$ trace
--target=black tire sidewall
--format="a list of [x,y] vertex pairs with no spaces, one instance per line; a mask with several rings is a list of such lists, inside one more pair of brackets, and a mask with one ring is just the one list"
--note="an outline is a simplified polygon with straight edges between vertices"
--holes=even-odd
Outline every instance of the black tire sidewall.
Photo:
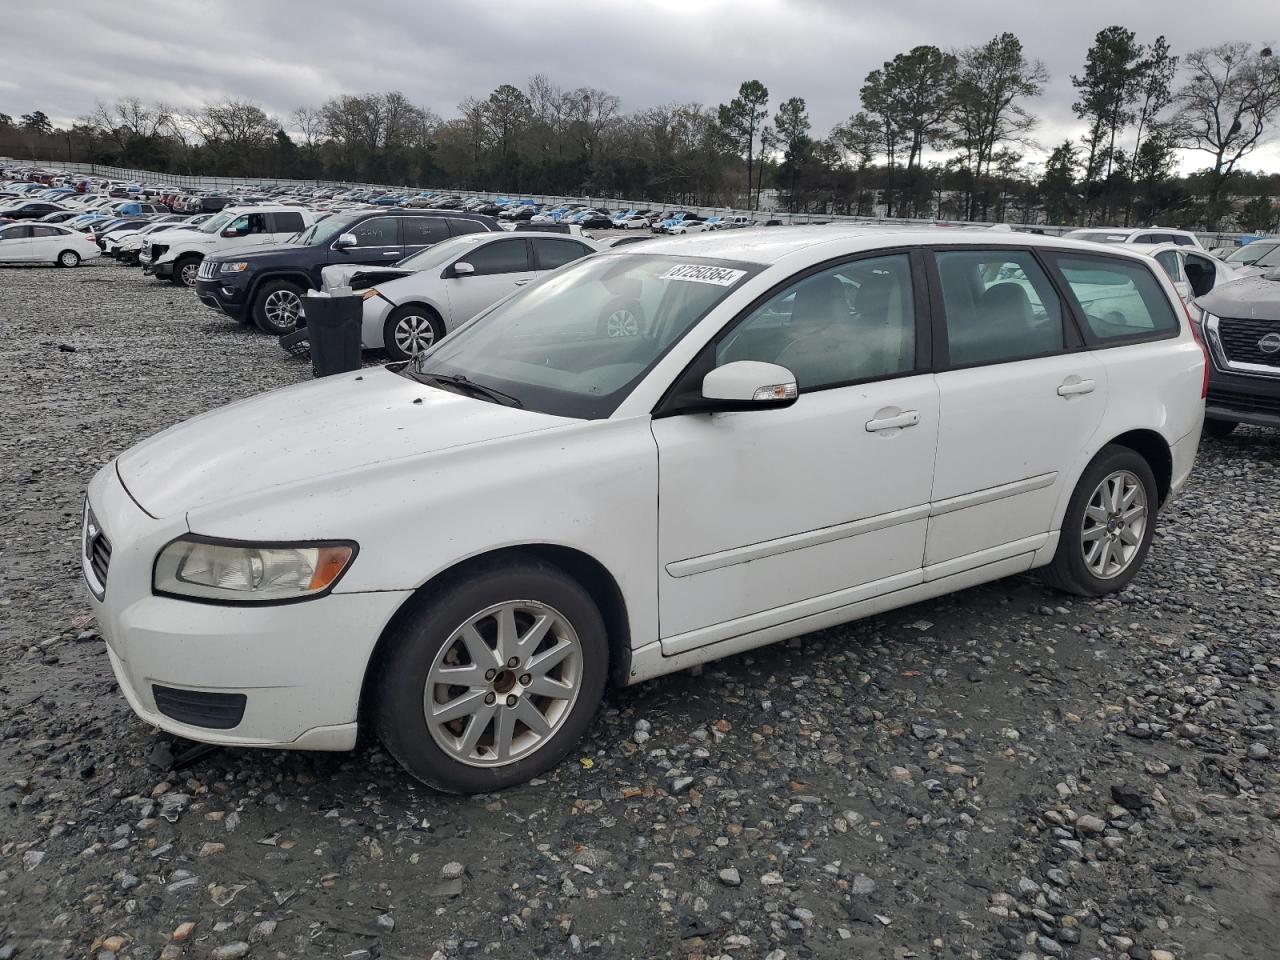
[[[1119,446],[1106,446],[1094,459],[1084,471],[1071,498],[1061,529],[1062,539],[1055,562],[1065,561],[1066,572],[1084,594],[1098,596],[1122,590],[1133,580],[1143,565],[1153,539],[1158,513],[1159,495],[1154,475],[1145,457],[1130,448]],[[1088,569],[1081,541],[1084,513],[1093,492],[1105,477],[1119,470],[1127,470],[1137,476],[1143,485],[1147,500],[1147,522],[1137,554],[1123,573],[1110,579],[1100,579]]]
[[275,326],[268,320],[265,310],[267,298],[273,293],[282,289],[290,290],[302,301],[303,290],[296,284],[290,281],[276,280],[264,283],[255,296],[251,312],[251,316],[254,323],[259,329],[266,333],[277,336],[282,336],[292,332],[297,328],[296,321],[294,326],[287,329]]
[[[378,734],[389,753],[414,777],[441,792],[471,794],[495,791],[527,781],[559,763],[588,729],[603,695],[609,670],[608,642],[603,619],[587,591],[558,568],[537,560],[497,566],[475,572],[438,590],[403,617],[396,626],[381,657],[374,693]],[[438,651],[456,628],[485,607],[512,599],[536,600],[548,604],[565,616],[576,630],[583,649],[583,682],[571,714],[548,742],[529,757],[501,767],[470,767],[450,757],[433,740],[422,711],[426,676]]]
[[413,304],[408,304],[394,308],[383,323],[383,340],[384,350],[393,361],[406,361],[412,359],[410,355],[401,350],[395,342],[394,329],[399,320],[412,313],[423,316],[431,323],[435,337],[433,344],[440,341],[445,335],[443,323],[435,311],[430,308]]
[[174,263],[173,271],[170,278],[173,284],[180,287],[190,289],[194,289],[194,283],[188,284],[184,281],[183,276],[184,269],[186,265],[193,263],[198,267],[201,258],[197,256],[186,255],[177,259]]

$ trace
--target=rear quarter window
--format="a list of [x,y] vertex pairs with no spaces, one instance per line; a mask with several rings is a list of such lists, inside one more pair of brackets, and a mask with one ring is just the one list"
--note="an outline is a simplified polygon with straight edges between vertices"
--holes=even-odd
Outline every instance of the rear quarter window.
[[1142,264],[1105,258],[1060,254],[1053,257],[1094,341],[1102,344],[1162,339],[1178,334],[1179,324],[1174,308],[1152,270]]

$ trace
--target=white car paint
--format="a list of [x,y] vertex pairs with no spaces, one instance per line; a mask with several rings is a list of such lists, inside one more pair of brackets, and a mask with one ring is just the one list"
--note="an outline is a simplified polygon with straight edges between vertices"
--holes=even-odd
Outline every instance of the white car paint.
[[0,226],[0,263],[58,263],[61,256],[68,252],[76,254],[80,260],[94,259],[102,254],[94,241],[84,234],[60,225],[35,222],[20,222]]
[[[1248,274],[1243,270],[1218,260],[1203,250],[1174,243],[1155,244],[1130,244],[1132,248],[1155,259],[1169,277],[1183,302],[1192,306],[1196,297],[1204,295],[1217,286]],[[1194,289],[1189,275],[1197,271],[1200,276]]]
[[[255,232],[240,236],[227,236],[225,228],[243,217],[280,212],[301,216],[305,229],[319,218],[310,210],[279,204],[268,205],[228,207],[196,229],[183,228],[164,232],[163,237],[147,237],[143,239],[142,256],[144,271],[165,274],[172,272],[175,262],[185,257],[194,257],[200,260],[207,256],[260,245],[285,242],[298,231],[294,230]],[[152,259],[150,252],[153,244],[167,247],[160,256]],[[204,230],[217,224],[217,229]]]
[[[1180,245],[1189,246],[1200,250],[1204,249],[1197,235],[1190,231],[1156,226],[1145,228],[1119,228],[1097,227],[1086,228],[1070,231],[1063,235],[1063,239],[1078,240],[1102,243],[1109,245],[1119,244],[1123,245],[1136,244],[1150,245],[1168,242],[1178,242],[1167,238],[1180,238]],[[1007,225],[999,225],[1008,229]]]
[[[652,416],[656,406],[726,324],[797,274],[833,259],[940,242],[938,232],[783,228],[654,241],[590,258],[530,287],[528,292],[466,326],[477,338],[526,297],[614,258],[669,258],[681,280],[706,284],[698,265],[718,261],[725,294],[683,337],[671,342],[602,419],[583,419],[483,402],[377,369],[340,375],[247,399],[172,428],[122,454],[93,478],[86,501],[113,548],[104,597],[90,600],[123,692],[142,718],[175,734],[214,743],[341,750],[355,745],[358,699],[371,653],[391,618],[420,589],[467,558],[522,545],[552,545],[591,557],[613,578],[624,607],[626,629],[615,652],[628,683],[1047,564],[1053,556],[1069,499],[1084,468],[1104,445],[1133,430],[1144,430],[1170,451],[1170,495],[1182,486],[1192,466],[1203,415],[1204,354],[1179,309],[1179,332],[1162,339],[963,369],[930,370],[809,392],[787,408]],[[152,594],[152,567],[160,547],[186,533],[250,542],[355,540],[360,553],[331,594],[282,606],[212,605]],[[248,711],[233,731],[190,726],[160,714],[150,684],[246,693]],[[1086,253],[1092,246],[1021,234],[998,244]],[[1175,288],[1143,255],[1114,248],[1106,256],[1143,265],[1173,305]],[[996,242],[987,234],[953,232],[944,243],[981,250]]]

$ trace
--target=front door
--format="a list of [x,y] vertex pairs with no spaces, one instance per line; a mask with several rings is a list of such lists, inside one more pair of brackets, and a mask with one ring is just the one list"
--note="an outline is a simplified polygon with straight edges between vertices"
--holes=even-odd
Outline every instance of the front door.
[[1056,503],[1072,479],[1070,468],[1100,424],[1108,392],[1105,368],[1092,353],[1080,350],[1080,338],[1050,279],[1030,250],[938,250],[935,260],[942,297],[939,387],[941,417],[925,562],[928,579],[1033,551],[1047,541]]
[[938,418],[938,396],[928,359],[923,302],[907,253],[860,258],[799,278],[728,329],[708,349],[707,367],[745,359],[776,363],[792,371],[801,391],[794,405],[782,409],[706,414],[691,413],[654,419],[653,428],[659,451],[659,598],[663,652],[668,655],[790,621],[920,582]]
[[32,259],[31,249],[32,245],[31,235],[32,229],[29,225],[14,225],[0,228],[0,261],[11,262],[20,262]]
[[455,276],[451,266],[445,279],[450,311],[450,328],[455,327],[535,278],[527,242],[524,238],[510,237],[473,246],[455,262],[470,263],[473,273]]
[[356,264],[374,264],[391,265],[403,258],[404,254],[400,236],[400,218],[388,216],[368,219],[356,225],[348,232],[356,238],[356,246],[342,248],[342,252],[333,262]]

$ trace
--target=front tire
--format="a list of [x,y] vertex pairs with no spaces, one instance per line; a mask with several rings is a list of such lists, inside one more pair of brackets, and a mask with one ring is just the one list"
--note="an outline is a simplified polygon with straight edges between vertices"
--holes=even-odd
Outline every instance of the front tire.
[[270,281],[263,285],[255,298],[252,310],[252,318],[257,327],[264,332],[277,336],[283,336],[296,330],[303,309],[301,288],[293,283],[285,281]]
[[195,286],[200,264],[202,258],[196,255],[186,255],[176,260],[170,279],[173,284],[177,286],[191,288]]
[[81,263],[81,257],[76,251],[70,250],[64,250],[58,256],[56,262],[59,267],[68,268],[73,268],[77,266]]
[[1109,445],[1103,448],[1083,473],[1067,507],[1054,560],[1041,574],[1052,587],[1081,596],[1098,596],[1122,590],[1133,580],[1145,559],[1153,537],[1159,501],[1155,477],[1146,459],[1128,447]]
[[376,698],[375,725],[385,747],[413,777],[440,791],[466,794],[489,792],[521,783],[554,767],[585,733],[601,699],[608,674],[608,644],[604,624],[597,607],[582,586],[550,563],[530,560],[486,566],[433,591],[394,627],[380,660],[373,693]]
[[1238,421],[1214,419],[1206,419],[1203,426],[1203,433],[1214,439],[1222,439],[1232,434],[1239,425]]
[[406,361],[428,349],[445,336],[444,325],[439,316],[430,308],[410,303],[393,310],[384,322],[383,335],[384,348],[392,361]]

